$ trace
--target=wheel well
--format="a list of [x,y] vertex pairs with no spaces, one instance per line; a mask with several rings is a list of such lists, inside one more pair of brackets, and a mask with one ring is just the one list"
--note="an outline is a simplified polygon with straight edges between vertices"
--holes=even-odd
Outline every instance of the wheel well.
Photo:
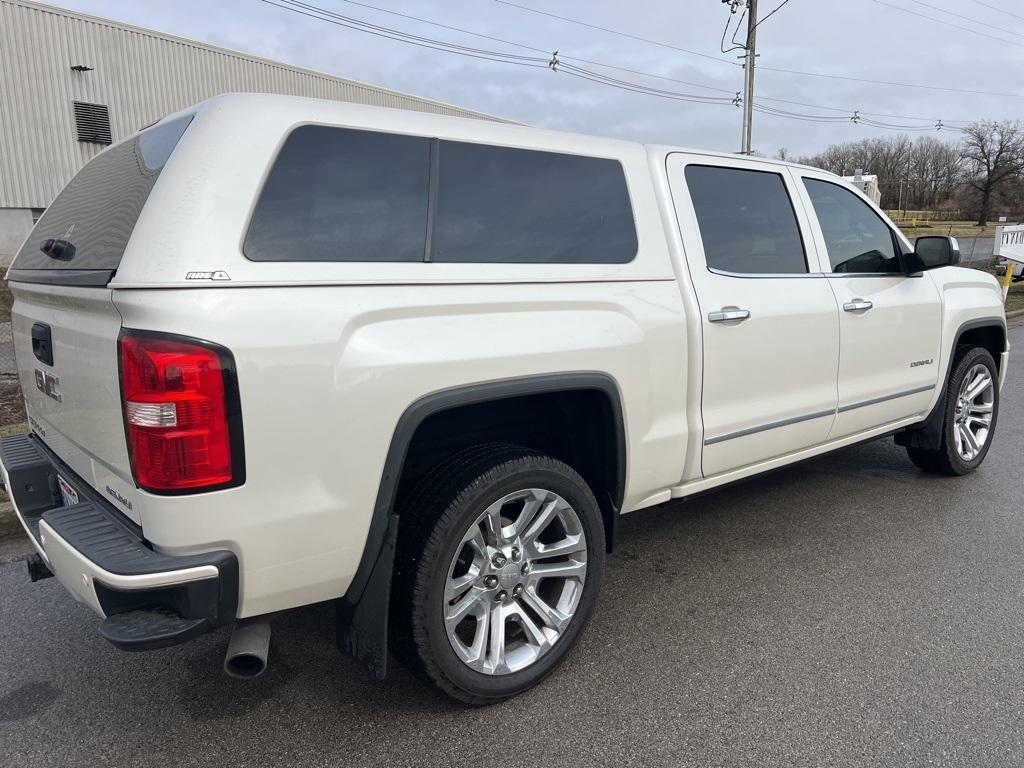
[[398,485],[397,496],[399,502],[427,471],[447,456],[464,448],[484,443],[503,442],[523,446],[559,459],[575,469],[589,485],[600,505],[605,526],[607,549],[611,550],[616,521],[624,490],[624,435],[619,404],[601,389],[577,389],[512,396],[454,406],[427,416],[416,429],[409,444]]
[[957,346],[981,347],[989,351],[995,361],[998,370],[1001,363],[1001,355],[1005,348],[1005,329],[998,325],[987,325],[968,329],[961,334],[957,341]]

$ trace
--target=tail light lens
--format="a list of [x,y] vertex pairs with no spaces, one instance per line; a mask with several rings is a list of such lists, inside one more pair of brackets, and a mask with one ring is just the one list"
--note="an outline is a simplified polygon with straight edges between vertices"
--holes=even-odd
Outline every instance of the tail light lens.
[[158,493],[182,493],[234,486],[244,481],[240,417],[233,359],[226,349],[206,342],[180,337],[127,331],[119,339],[121,387],[127,436],[134,478],[141,488]]

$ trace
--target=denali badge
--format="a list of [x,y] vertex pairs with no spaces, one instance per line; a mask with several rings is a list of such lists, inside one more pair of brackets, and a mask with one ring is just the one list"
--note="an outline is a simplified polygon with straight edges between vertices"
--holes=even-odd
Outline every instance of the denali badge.
[[215,271],[191,271],[186,274],[186,280],[204,280],[225,281],[229,281],[230,278],[227,272],[222,270]]
[[105,488],[106,493],[123,506],[125,506],[128,510],[132,510],[133,506],[131,502],[119,492],[111,487],[110,485],[106,485]]
[[58,402],[62,402],[62,396],[58,389],[59,382],[59,378],[36,368],[34,372],[37,389]]
[[933,363],[933,359],[927,359],[925,360],[913,361],[909,364],[911,368],[920,366],[929,365]]

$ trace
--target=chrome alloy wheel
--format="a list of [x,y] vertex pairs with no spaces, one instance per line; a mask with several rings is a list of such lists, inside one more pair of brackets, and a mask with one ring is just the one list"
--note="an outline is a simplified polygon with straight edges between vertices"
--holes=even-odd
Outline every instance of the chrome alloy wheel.
[[988,367],[982,364],[977,364],[969,369],[961,384],[954,412],[954,440],[956,449],[960,457],[966,461],[971,461],[977,457],[988,440],[993,416],[995,393],[995,384]]
[[580,602],[587,571],[587,539],[578,514],[565,499],[550,490],[531,488],[510,493],[491,504],[466,531],[448,569],[444,597],[444,623],[451,646],[466,666],[490,676],[515,672],[530,666],[553,647],[570,623]]

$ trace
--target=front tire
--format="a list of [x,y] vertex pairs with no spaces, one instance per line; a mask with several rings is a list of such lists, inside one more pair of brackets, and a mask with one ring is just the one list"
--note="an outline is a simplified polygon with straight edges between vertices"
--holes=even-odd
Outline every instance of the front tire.
[[571,467],[551,457],[513,446],[491,445],[468,450],[441,464],[403,504],[400,520],[399,568],[395,578],[396,642],[406,661],[424,672],[442,691],[467,704],[480,705],[493,703],[525,691],[548,676],[570,651],[589,619],[597,602],[605,559],[604,531],[600,509],[588,485]]
[[998,374],[993,356],[985,349],[980,347],[966,347],[960,350],[946,386],[941,446],[937,451],[908,447],[907,451],[912,462],[925,472],[954,476],[964,475],[974,471],[984,461],[992,442],[998,416],[999,402]]

